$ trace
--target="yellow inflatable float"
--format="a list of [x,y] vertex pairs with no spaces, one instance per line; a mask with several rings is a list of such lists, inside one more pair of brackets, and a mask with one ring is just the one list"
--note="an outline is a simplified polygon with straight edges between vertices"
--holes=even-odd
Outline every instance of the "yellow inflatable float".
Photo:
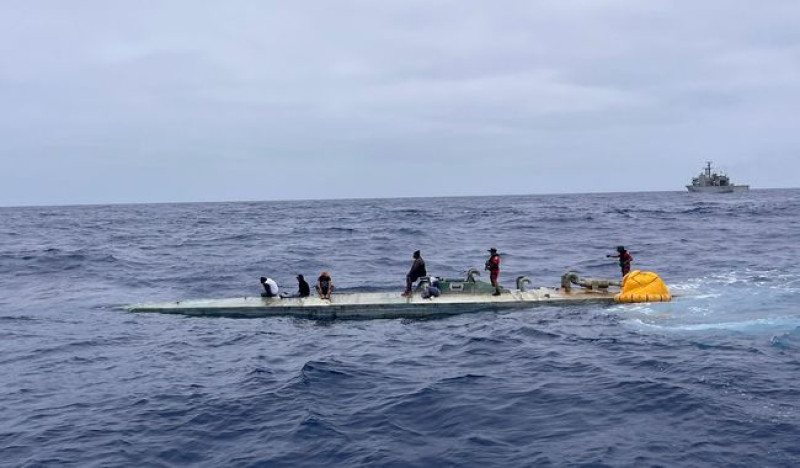
[[629,273],[623,277],[622,281],[621,292],[614,297],[616,302],[625,303],[658,302],[667,302],[671,300],[671,294],[661,278],[653,272],[641,271],[636,270]]

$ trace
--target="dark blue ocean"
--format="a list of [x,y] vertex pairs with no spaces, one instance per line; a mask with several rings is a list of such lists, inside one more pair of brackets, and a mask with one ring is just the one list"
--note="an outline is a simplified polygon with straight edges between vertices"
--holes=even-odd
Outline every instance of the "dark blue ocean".
[[[399,466],[800,466],[800,190],[758,190],[743,194],[636,193],[579,195],[0,208],[0,466]],[[503,255],[502,283],[512,288],[515,276],[526,274],[535,285],[554,286],[567,268],[595,277],[616,277],[619,267],[606,257],[619,243],[630,247],[636,269],[658,271],[678,297],[667,304],[541,306],[501,313],[488,311],[427,320],[316,321],[286,318],[242,319],[200,318],[124,312],[117,307],[136,302],[256,295],[262,274],[293,290],[298,272],[312,278],[329,269],[339,290],[401,290],[414,250],[421,249],[431,275],[460,276],[468,267],[482,267],[489,247],[496,246]]]

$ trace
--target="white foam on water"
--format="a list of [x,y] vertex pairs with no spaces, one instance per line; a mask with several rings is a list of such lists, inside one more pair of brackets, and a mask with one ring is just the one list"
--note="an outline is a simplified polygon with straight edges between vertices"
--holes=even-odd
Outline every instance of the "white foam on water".
[[629,323],[638,327],[645,329],[649,328],[660,331],[698,331],[721,330],[727,330],[743,332],[752,331],[773,331],[776,329],[786,329],[791,330],[800,326],[800,317],[772,317],[774,318],[757,319],[735,322],[704,323],[675,325],[665,325],[656,323],[646,322],[637,318],[629,320]]
[[628,316],[627,324],[641,330],[684,331],[728,330],[739,332],[757,332],[784,328],[793,329],[800,325],[800,278],[795,274],[776,271],[758,271],[746,269],[717,273],[692,279],[670,286],[670,290],[676,297],[669,303],[619,305],[610,309],[614,312]]

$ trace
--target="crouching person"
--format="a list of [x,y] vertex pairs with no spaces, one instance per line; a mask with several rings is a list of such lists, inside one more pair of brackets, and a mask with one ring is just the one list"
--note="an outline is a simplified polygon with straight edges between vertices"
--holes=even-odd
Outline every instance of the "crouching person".
[[439,288],[439,284],[436,278],[431,277],[427,287],[422,291],[421,296],[424,299],[431,299],[435,297],[439,297],[441,293]]
[[265,292],[261,293],[261,297],[270,298],[277,297],[279,293],[279,289],[277,283],[273,279],[265,277],[261,277],[260,280]]

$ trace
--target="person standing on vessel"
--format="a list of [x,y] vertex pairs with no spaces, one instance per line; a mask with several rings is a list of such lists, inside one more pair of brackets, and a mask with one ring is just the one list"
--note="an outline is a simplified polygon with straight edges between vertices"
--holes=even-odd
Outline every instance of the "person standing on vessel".
[[418,279],[427,275],[425,261],[422,259],[420,250],[416,250],[413,254],[413,258],[414,260],[411,268],[406,278],[406,287],[402,296],[407,297],[411,295],[412,286]]
[[260,294],[263,297],[269,298],[278,296],[279,290],[277,283],[273,279],[265,277],[261,277],[260,282],[266,292]]
[[607,255],[607,258],[619,258],[619,264],[623,277],[630,272],[630,265],[633,260],[633,258],[624,246],[618,246],[617,249],[618,255]]
[[500,288],[498,283],[498,279],[500,271],[500,257],[498,253],[496,248],[489,249],[490,255],[489,259],[485,263],[485,270],[488,270],[490,273],[490,280],[491,284],[495,289],[494,296],[500,296]]
[[331,277],[330,273],[327,271],[323,271],[321,275],[318,277],[318,281],[316,285],[316,288],[319,295],[320,299],[325,299],[329,300],[332,292],[334,288]]

